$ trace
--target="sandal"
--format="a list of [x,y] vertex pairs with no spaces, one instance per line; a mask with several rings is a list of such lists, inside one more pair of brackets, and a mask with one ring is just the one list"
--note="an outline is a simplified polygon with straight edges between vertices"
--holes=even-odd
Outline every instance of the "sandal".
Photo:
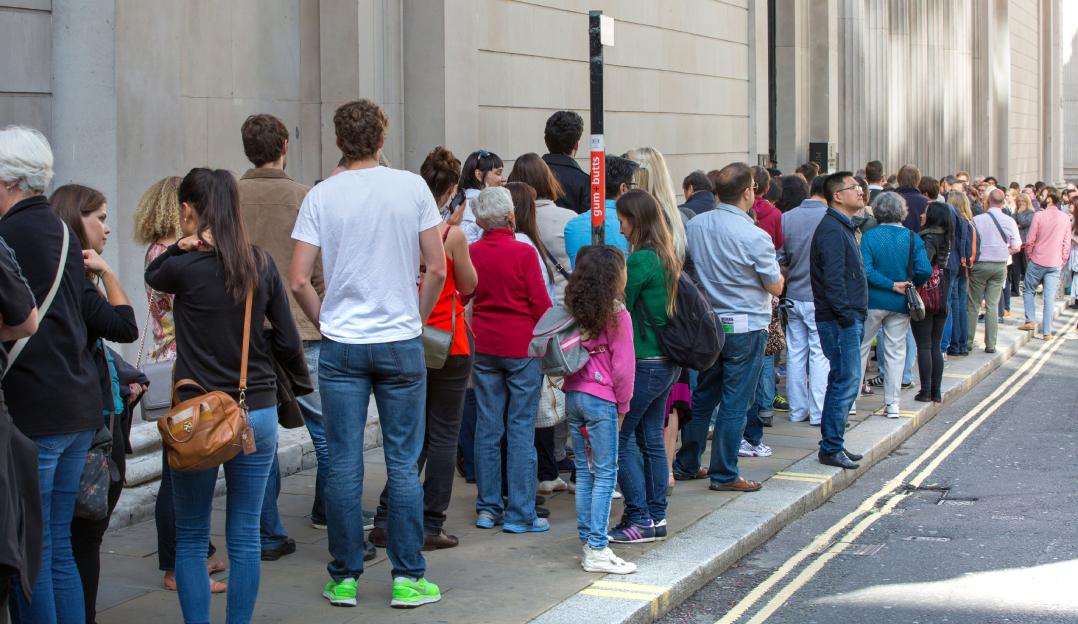
[[221,572],[225,571],[227,568],[227,564],[223,560],[220,565],[221,566],[208,568],[208,572],[210,575]]
[[867,385],[875,387],[884,387],[884,380],[881,374],[867,381]]
[[[211,580],[210,581],[210,588],[211,594],[216,594],[225,593],[227,590],[227,585],[218,581]],[[163,588],[168,591],[177,591],[177,587],[174,579],[168,579],[166,578],[163,584]]]

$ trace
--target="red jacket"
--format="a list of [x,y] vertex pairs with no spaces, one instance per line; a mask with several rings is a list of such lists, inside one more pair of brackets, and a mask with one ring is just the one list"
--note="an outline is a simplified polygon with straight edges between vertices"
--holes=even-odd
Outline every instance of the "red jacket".
[[767,232],[771,237],[776,251],[784,245],[784,237],[781,220],[782,214],[772,203],[760,196],[754,198],[754,203],[752,207],[756,214],[759,222],[759,227]]
[[489,230],[480,240],[469,246],[469,254],[478,276],[478,284],[471,298],[474,302],[472,322],[476,352],[496,356],[518,358],[528,357],[527,351],[536,323],[552,305],[540,269],[538,256],[534,248],[524,243],[516,241],[512,232],[507,229]]

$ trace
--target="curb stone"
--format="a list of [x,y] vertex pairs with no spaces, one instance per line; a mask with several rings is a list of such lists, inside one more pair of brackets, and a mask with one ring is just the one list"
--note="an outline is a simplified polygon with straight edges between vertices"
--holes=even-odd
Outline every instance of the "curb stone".
[[[970,375],[944,391],[942,403],[917,403],[917,412],[897,419],[870,416],[847,433],[846,440],[850,449],[865,454],[858,470],[850,471],[822,465],[812,454],[782,472],[819,476],[819,481],[768,479],[762,491],[741,495],[703,517],[694,524],[632,560],[639,568],[633,575],[605,575],[583,590],[558,604],[531,621],[536,624],[649,624],[689,598],[698,590],[794,520],[823,504],[835,493],[852,484],[858,477],[887,456],[922,426],[998,368],[1036,335],[1041,327],[1034,331],[1019,331],[1008,346],[1000,349],[974,371],[962,371]],[[1056,302],[1054,319],[1065,310],[1064,303]]]

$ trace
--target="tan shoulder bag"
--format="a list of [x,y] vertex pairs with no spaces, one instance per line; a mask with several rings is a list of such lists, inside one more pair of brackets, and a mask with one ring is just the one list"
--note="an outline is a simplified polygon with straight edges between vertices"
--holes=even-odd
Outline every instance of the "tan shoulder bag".
[[[253,290],[247,293],[243,337],[238,404],[225,392],[218,391],[208,392],[192,379],[183,379],[175,383],[172,390],[172,408],[165,417],[158,419],[158,428],[166,448],[171,469],[179,471],[200,471],[220,466],[241,452],[248,454],[255,451],[254,431],[249,424],[247,407],[245,403]],[[203,391],[202,395],[179,403],[176,392],[182,386],[193,386]]]

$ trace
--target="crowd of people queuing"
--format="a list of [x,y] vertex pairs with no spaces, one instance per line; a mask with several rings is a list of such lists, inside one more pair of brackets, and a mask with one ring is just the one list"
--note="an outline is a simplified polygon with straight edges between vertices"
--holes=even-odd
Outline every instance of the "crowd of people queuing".
[[[251,168],[238,181],[229,171],[200,168],[153,183],[136,205],[134,239],[144,246],[147,320],[140,330],[130,298],[102,255],[110,234],[106,198],[96,189],[70,183],[44,195],[53,175],[51,147],[37,130],[13,126],[0,130],[0,349],[4,414],[0,421],[0,603],[16,623],[94,623],[102,537],[121,492],[134,408],[149,389],[148,375],[107,345],[148,339],[147,363],[173,363],[173,375],[243,403],[255,444],[225,462],[227,565],[209,539],[217,470],[173,470],[165,447],[155,515],[164,588],[177,591],[185,623],[209,622],[210,594],[228,592],[228,622],[250,622],[258,593],[261,564],[296,551],[276,512],[281,476],[276,454],[278,425],[308,427],[318,462],[311,526],[328,531],[329,581],[322,594],[335,606],[356,606],[357,580],[378,546],[386,549],[393,570],[392,606],[414,607],[440,600],[439,588],[427,580],[423,552],[459,545],[444,527],[456,472],[477,486],[475,526],[513,533],[544,532],[550,527],[544,497],[566,489],[575,495],[584,570],[628,575],[637,569],[609,546],[666,539],[667,497],[678,481],[707,478],[713,491],[754,492],[763,485],[739,475],[738,458],[771,455],[761,436],[778,412],[820,429],[819,462],[854,469],[860,456],[844,447],[844,432],[858,396],[883,388],[886,417],[898,417],[901,390],[913,387],[912,364],[919,365],[918,401],[940,401],[944,358],[970,354],[982,319],[984,351],[992,353],[1012,296],[1023,296],[1026,329],[1035,329],[1035,293],[1043,292],[1043,337],[1052,339],[1051,309],[1061,282],[1077,297],[1075,189],[1000,183],[963,172],[931,178],[909,163],[888,178],[878,160],[858,172],[823,174],[810,162],[789,173],[737,163],[684,178],[681,205],[662,154],[649,146],[605,157],[606,245],[592,245],[589,178],[575,160],[584,126],[576,112],[558,111],[545,124],[546,155],[519,155],[507,176],[500,156],[479,150],[461,160],[444,146],[431,151],[417,174],[389,167],[381,155],[389,118],[369,99],[340,105],[332,121],[343,157],[331,176],[308,189],[286,174],[289,129],[273,115],[251,115],[239,131]],[[687,278],[710,303],[726,340],[712,367],[686,370],[671,361],[661,336],[677,316],[679,283]],[[555,307],[574,318],[590,358],[579,370],[558,379],[544,375],[528,348],[538,322]],[[364,429],[372,394],[378,407],[388,479],[374,513],[362,510]],[[110,466],[103,516],[87,512],[87,457],[102,443]],[[613,498],[625,499],[621,521],[607,526]],[[874,344],[880,375],[864,379]],[[199,395],[187,385],[174,390],[178,402]],[[231,567],[228,586],[208,576]],[[785,374],[788,399],[777,395],[776,380]]]

